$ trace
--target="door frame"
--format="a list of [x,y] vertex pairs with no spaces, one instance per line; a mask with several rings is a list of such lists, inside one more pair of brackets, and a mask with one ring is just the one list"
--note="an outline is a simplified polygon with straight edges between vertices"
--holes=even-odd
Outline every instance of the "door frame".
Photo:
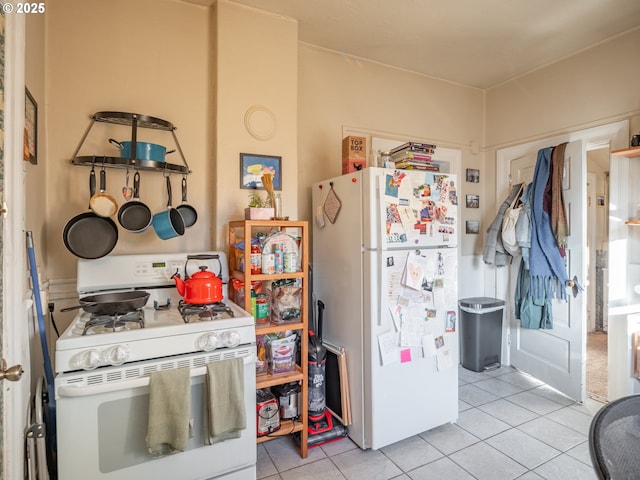
[[24,105],[25,93],[25,16],[12,14],[4,16],[5,22],[4,160],[4,179],[2,205],[7,211],[3,214],[2,277],[3,306],[2,317],[2,355],[9,366],[20,363],[25,370],[20,381],[15,383],[6,381],[1,382],[3,399],[2,422],[2,478],[24,478],[24,437],[29,402],[30,370],[28,331],[26,320],[27,302],[25,293],[29,288],[26,272],[25,223],[25,189],[23,157]]
[[587,171],[587,197],[588,201],[587,210],[587,242],[589,249],[587,257],[588,266],[587,270],[588,274],[588,284],[584,285],[587,296],[587,301],[586,305],[587,309],[587,334],[595,330],[596,322],[595,318],[596,314],[596,252],[595,243],[597,188],[596,189],[597,178],[596,173]]
[[[608,146],[610,151],[620,149],[627,148],[629,136],[629,120],[623,120],[617,122],[577,131],[560,134],[551,137],[533,141],[497,150],[496,155],[496,172],[509,172],[509,161],[533,150],[562,143],[580,140],[584,142],[587,151]],[[508,298],[509,293],[509,280],[508,269],[500,268],[493,269],[495,284],[495,297],[500,298]],[[506,339],[510,338],[511,330],[509,321],[504,321],[503,326],[503,338],[505,339],[502,350],[502,364],[511,365],[510,351]],[[498,199],[504,198],[508,195],[510,188],[508,176],[496,174],[496,190]]]

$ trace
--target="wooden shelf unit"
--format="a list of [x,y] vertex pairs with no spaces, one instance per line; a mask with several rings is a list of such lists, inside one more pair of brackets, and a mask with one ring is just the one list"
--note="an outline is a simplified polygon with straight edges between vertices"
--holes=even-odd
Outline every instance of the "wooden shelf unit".
[[630,147],[630,148],[612,151],[611,154],[616,155],[623,156],[629,158],[633,158],[640,157],[640,147]]
[[[308,453],[308,370],[307,366],[308,350],[308,317],[309,293],[308,266],[309,262],[308,251],[308,221],[241,220],[229,222],[229,264],[231,277],[243,282],[245,290],[244,302],[242,306],[246,311],[251,312],[251,298],[250,294],[251,282],[294,278],[302,280],[301,321],[276,325],[272,324],[256,325],[256,335],[279,333],[289,330],[297,330],[300,336],[300,363],[294,371],[278,374],[261,374],[256,376],[256,389],[267,388],[292,382],[298,382],[300,386],[301,405],[298,420],[281,420],[280,430],[257,438],[258,443],[300,432],[298,447],[301,458],[306,458]],[[271,231],[294,232],[300,237],[299,250],[301,271],[289,273],[271,274],[252,274],[250,270],[250,240],[257,233]],[[240,270],[237,264],[234,245],[240,240],[244,240],[245,246],[243,257],[244,271]]]

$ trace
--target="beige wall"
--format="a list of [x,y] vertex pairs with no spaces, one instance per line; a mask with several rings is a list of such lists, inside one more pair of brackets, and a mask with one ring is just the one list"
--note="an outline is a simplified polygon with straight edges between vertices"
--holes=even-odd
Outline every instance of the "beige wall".
[[[46,5],[46,49],[43,54],[43,25],[28,23],[28,56],[27,83],[46,104],[39,105],[43,121],[40,150],[46,154],[38,167],[27,166],[28,226],[45,237],[48,278],[74,278],[76,258],[65,249],[61,236],[66,221],[86,209],[88,168],[70,166],[69,160],[89,122],[89,114],[103,110],[133,111],[166,119],[178,126],[177,135],[193,174],[189,176],[189,202],[199,210],[199,222],[183,237],[166,241],[158,240],[152,230],[139,235],[122,231],[114,253],[193,250],[226,247],[226,222],[241,217],[249,191],[239,188],[239,152],[282,156],[285,215],[310,220],[310,184],[341,172],[340,143],[345,126],[393,138],[418,138],[463,151],[463,168],[481,168],[481,184],[461,184],[460,200],[469,192],[481,195],[481,210],[462,210],[462,219],[480,219],[484,230],[502,193],[495,191],[495,147],[516,143],[555,132],[631,116],[631,128],[640,129],[640,92],[636,87],[640,67],[633,59],[640,41],[640,31],[632,32],[584,53],[484,92],[298,43],[297,22],[219,0],[213,10],[170,0],[93,0],[89,9],[83,0],[53,0]],[[129,133],[97,123],[90,134],[80,155],[116,155],[106,141],[109,136],[124,138]],[[275,117],[273,135],[265,140],[252,137],[245,124],[245,112],[256,106],[266,107]],[[162,175],[143,173],[142,199],[155,211],[163,209],[166,199]],[[482,236],[463,236],[463,256],[482,252]],[[109,191],[117,197],[124,182],[124,170],[108,170]],[[151,136],[143,139],[171,145],[166,137]],[[174,176],[174,205],[178,200],[179,176]],[[480,145],[479,153],[472,153],[470,144]]]
[[[215,147],[216,168],[214,192],[216,208],[211,219],[215,232],[213,237],[218,248],[224,248],[227,243],[227,223],[231,220],[243,219],[250,190],[240,188],[239,169],[239,153],[247,153],[282,156],[282,195],[284,206],[283,213],[293,219],[298,219],[298,205],[295,197],[299,187],[298,171],[299,165],[297,142],[298,121],[297,70],[297,22],[220,0],[217,5],[215,32],[217,46],[216,57],[216,108],[215,133],[217,140]],[[247,111],[256,112],[246,118]],[[257,138],[249,132],[257,133]]]
[[[484,93],[480,90],[450,83],[303,44],[299,48],[299,150],[300,172],[298,202],[302,219],[311,219],[311,185],[315,182],[341,174],[341,143],[344,126],[367,132],[373,132],[376,136],[409,140],[428,140],[444,147],[457,148],[463,150],[463,168],[483,168],[483,155],[470,152],[471,141],[482,144],[484,107]],[[477,248],[478,235],[463,236],[463,253],[471,254]],[[463,203],[465,193],[482,193],[482,185],[461,183],[460,199]],[[471,219],[480,213],[463,208],[463,218]]]
[[45,228],[46,223],[47,187],[46,174],[48,135],[45,126],[47,111],[45,80],[45,15],[27,15],[25,19],[26,23],[26,30],[25,47],[26,51],[25,74],[25,82],[26,86],[38,105],[38,122],[37,129],[38,143],[37,148],[38,164],[34,165],[28,162],[23,163],[25,174],[25,187],[28,194],[27,203],[30,207],[25,216],[25,227],[27,231],[33,231],[36,261],[41,269],[46,258],[47,244],[46,245],[47,236]]
[[640,46],[640,27],[634,31],[576,55],[487,91],[486,146],[490,148],[520,140],[537,138],[554,133],[572,131],[587,127],[627,118],[640,112],[640,89],[637,82],[640,77],[640,66],[638,50]]
[[[189,203],[196,206],[200,219],[184,236],[165,241],[158,239],[152,229],[139,235],[120,230],[119,242],[113,253],[127,253],[208,249],[210,244],[209,220],[212,216],[212,192],[207,179],[215,172],[208,154],[209,79],[211,55],[209,37],[209,9],[169,0],[94,0],[89,4],[82,0],[55,0],[47,3],[46,22],[46,39],[47,156],[42,165],[47,174],[47,201],[36,204],[28,201],[28,211],[44,209],[46,213],[47,267],[49,278],[75,278],[76,257],[66,250],[62,240],[62,231],[67,221],[75,215],[87,210],[89,167],[71,166],[69,161],[89,123],[89,116],[96,112],[109,110],[140,113],[165,119],[177,127],[176,133],[192,173],[189,177]],[[79,155],[119,155],[106,141],[110,136],[120,139],[130,137],[130,128],[95,123]],[[167,207],[163,174],[142,172],[141,198],[155,212]],[[107,169],[108,192],[123,201],[121,192],[125,177],[125,170]],[[170,133],[140,130],[138,140],[165,144],[171,148],[175,145]],[[172,175],[174,207],[179,201],[180,176]],[[180,157],[174,154],[169,158],[172,163],[181,164]]]

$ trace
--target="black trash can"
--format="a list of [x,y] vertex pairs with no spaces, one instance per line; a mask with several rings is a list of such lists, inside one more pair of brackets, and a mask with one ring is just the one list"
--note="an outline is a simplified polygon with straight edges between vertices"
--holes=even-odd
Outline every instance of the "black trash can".
[[502,341],[502,322],[505,301],[499,299],[486,297],[475,297],[459,300],[460,318],[460,345],[462,366],[467,369],[478,372],[500,368]]

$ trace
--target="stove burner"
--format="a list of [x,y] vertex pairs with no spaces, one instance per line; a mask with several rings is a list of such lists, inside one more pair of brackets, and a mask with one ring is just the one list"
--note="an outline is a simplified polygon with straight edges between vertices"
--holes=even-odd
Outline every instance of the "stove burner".
[[144,328],[144,313],[142,308],[134,311],[123,314],[110,315],[104,314],[92,314],[90,318],[84,326],[82,335],[91,335],[105,333],[109,333],[140,328]]
[[234,313],[224,302],[220,302],[208,304],[190,304],[180,300],[178,306],[178,310],[186,323],[190,323],[193,321],[208,321],[220,318],[234,317]]

